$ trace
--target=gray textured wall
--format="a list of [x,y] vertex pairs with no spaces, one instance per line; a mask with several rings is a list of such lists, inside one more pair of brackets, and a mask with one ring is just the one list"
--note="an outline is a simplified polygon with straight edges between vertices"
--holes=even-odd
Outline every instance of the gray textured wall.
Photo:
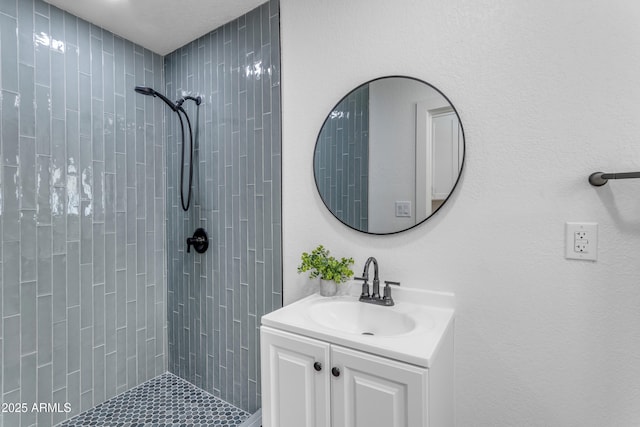
[[[146,84],[161,88],[163,81],[163,58],[39,0],[0,0],[0,83],[1,205],[0,296],[0,394],[2,402],[70,402],[73,416],[166,370],[166,291],[164,245],[165,201],[164,197],[163,106],[133,92],[134,84]],[[67,414],[36,413],[29,411],[21,415],[0,413],[0,426],[35,425],[46,426],[64,419]]]
[[368,231],[368,206],[369,118],[369,85],[365,85],[349,94],[331,111],[322,128],[315,147],[314,168],[317,188],[325,204],[334,215],[344,223],[358,230]]
[[[281,251],[281,198],[279,10],[277,0],[272,1],[200,38],[165,57],[166,93],[171,100],[186,93],[205,97],[199,111],[200,138],[197,148],[197,168],[194,172],[195,204],[187,214],[181,210],[179,186],[181,138],[176,115],[167,116],[167,145],[168,167],[167,219],[169,370],[245,410],[252,412],[260,407],[260,382],[258,328],[261,316],[281,306],[282,268]],[[187,253],[185,240],[199,227],[204,227],[209,234],[210,246],[207,254]],[[195,123],[196,107],[190,102],[184,105]]]

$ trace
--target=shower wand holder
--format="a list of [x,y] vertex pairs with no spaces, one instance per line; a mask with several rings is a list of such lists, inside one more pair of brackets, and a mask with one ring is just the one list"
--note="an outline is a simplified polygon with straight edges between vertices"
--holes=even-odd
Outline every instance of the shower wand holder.
[[187,248],[187,253],[189,253],[192,246],[196,252],[203,254],[208,249],[209,243],[208,236],[206,232],[203,228],[199,228],[194,231],[193,237],[186,238]]

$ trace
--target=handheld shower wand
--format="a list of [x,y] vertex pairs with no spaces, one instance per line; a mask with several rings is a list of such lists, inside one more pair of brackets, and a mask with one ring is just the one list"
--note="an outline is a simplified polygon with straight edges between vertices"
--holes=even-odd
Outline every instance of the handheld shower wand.
[[157,97],[161,99],[175,112],[177,112],[179,105],[170,101],[169,99],[160,93],[149,87],[137,86],[134,89],[137,93],[149,96]]
[[[190,205],[192,192],[193,166],[193,134],[190,121],[188,115],[181,105],[187,100],[193,100],[198,107],[201,102],[201,97],[183,96],[174,103],[162,94],[149,87],[137,86],[133,89],[140,94],[150,96],[157,97],[164,101],[178,116],[180,123],[182,139],[182,156],[181,163],[180,190],[181,202],[183,210],[187,211]],[[189,162],[189,169],[187,199],[185,204],[184,189],[184,170],[185,148],[185,141],[184,122],[182,117],[183,113],[187,123],[190,137]]]

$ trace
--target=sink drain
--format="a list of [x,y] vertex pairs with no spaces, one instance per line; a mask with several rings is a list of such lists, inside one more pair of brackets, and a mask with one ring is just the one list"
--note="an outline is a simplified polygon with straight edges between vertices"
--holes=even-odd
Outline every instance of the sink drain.
[[362,332],[362,335],[374,336],[375,334],[371,332]]

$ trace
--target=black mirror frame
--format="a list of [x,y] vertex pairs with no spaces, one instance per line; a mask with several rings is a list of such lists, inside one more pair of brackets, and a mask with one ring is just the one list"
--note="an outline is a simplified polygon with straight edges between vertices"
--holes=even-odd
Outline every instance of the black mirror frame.
[[[466,137],[460,114],[448,97],[443,92],[433,85],[423,80],[414,77],[401,75],[389,75],[372,79],[357,86],[345,95],[332,107],[319,130],[314,147],[314,153],[312,165],[316,189],[323,203],[332,216],[342,224],[353,230],[369,235],[380,235],[380,236],[397,234],[408,231],[417,227],[424,223],[434,216],[447,202],[456,189],[462,176],[466,159]],[[320,192],[318,185],[318,179],[315,168],[316,149],[320,136],[325,125],[331,116],[331,112],[335,110],[351,93],[359,89],[363,86],[377,81],[391,78],[401,78],[413,80],[424,84],[430,87],[443,97],[449,104],[457,116],[461,132],[462,132],[463,153],[462,160],[457,178],[449,193],[442,203],[427,217],[421,221],[411,226],[401,230],[384,233],[371,232],[358,229],[346,223],[336,216],[330,208]]]

